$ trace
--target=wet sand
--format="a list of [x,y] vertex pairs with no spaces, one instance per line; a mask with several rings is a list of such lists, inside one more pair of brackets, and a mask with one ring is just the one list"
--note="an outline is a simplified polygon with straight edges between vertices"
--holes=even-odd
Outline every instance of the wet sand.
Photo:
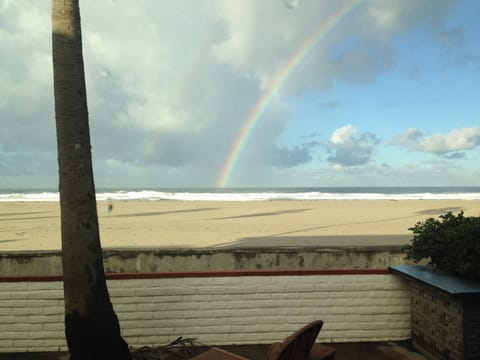
[[[408,243],[413,236],[408,229],[419,221],[451,211],[456,212],[463,210],[467,216],[480,216],[480,201],[444,200],[405,200],[399,201],[377,200],[343,200],[339,201],[264,201],[254,202],[166,201],[134,201],[98,202],[98,208],[101,239],[103,248],[233,248],[240,247],[367,246],[396,245]],[[0,251],[56,250],[61,248],[60,233],[60,214],[58,202],[1,202],[0,207]]]

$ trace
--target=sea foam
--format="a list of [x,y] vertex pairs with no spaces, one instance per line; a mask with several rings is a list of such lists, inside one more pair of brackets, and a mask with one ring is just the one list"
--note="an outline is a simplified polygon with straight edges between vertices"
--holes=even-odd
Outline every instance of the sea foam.
[[[198,190],[193,191],[176,189],[171,191],[147,190],[131,190],[97,191],[96,198],[100,201],[207,201],[268,201],[291,200],[313,201],[324,200],[394,200],[398,201],[405,200],[480,200],[480,188],[466,188],[462,189],[456,188],[450,192],[445,187],[437,190],[432,188],[427,191],[418,191],[408,188],[372,188],[362,192],[360,188],[352,188],[353,192],[348,188],[329,188],[328,191],[316,191],[309,189],[305,191],[292,189],[276,189],[254,190],[242,189],[220,190],[216,189]],[[45,201],[59,201],[58,192],[41,191],[43,192],[8,192],[0,193],[0,202]]]

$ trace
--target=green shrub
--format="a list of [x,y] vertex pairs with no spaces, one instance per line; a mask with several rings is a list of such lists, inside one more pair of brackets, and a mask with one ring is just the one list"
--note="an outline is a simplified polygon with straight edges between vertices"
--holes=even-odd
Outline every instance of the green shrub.
[[465,217],[462,211],[456,216],[450,212],[440,216],[440,220],[430,218],[422,222],[416,223],[414,227],[408,228],[413,232],[414,236],[411,244],[406,247],[407,259],[412,259],[417,262],[423,259],[428,259],[429,263],[438,269],[454,275],[458,275],[463,277],[480,279],[480,217]]

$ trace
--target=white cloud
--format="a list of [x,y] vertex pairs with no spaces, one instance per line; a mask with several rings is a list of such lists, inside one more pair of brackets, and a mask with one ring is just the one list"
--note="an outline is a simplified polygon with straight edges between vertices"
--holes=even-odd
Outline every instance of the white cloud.
[[330,139],[330,150],[334,154],[328,157],[328,161],[333,164],[334,168],[355,166],[367,164],[370,160],[373,151],[375,146],[379,141],[375,135],[368,133],[358,134],[358,130],[351,125],[346,125],[335,130]]
[[461,152],[474,149],[480,145],[480,127],[467,127],[469,128],[454,129],[446,134],[436,134],[429,136],[424,136],[418,129],[409,129],[403,134],[396,138],[392,144],[407,146],[410,150],[415,151],[430,153],[443,156],[450,159],[463,158],[463,154]]
[[[453,3],[454,5],[455,0],[420,1],[416,0],[391,1],[376,0],[366,0],[367,5],[365,9],[365,17],[369,22],[369,26],[363,30],[375,33],[377,37],[386,40],[393,34],[403,29],[406,29],[419,22],[430,25],[433,28],[441,22],[446,12]],[[440,28],[439,32],[445,30]]]
[[392,144],[395,145],[402,145],[409,144],[415,142],[417,142],[422,136],[423,135],[421,131],[417,129],[413,128],[409,128],[406,132],[398,136],[392,140]]
[[414,147],[418,150],[438,154],[443,154],[451,152],[474,149],[476,147],[480,144],[480,127],[471,127],[473,128],[453,129],[449,134],[438,134],[420,139],[419,143]]

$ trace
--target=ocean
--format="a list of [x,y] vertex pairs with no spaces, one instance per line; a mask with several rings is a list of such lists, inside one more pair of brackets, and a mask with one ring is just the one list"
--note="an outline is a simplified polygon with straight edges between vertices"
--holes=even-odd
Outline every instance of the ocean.
[[[267,201],[290,200],[314,201],[323,200],[480,200],[480,186],[476,187],[313,187],[265,188],[162,188],[140,189],[97,189],[97,201],[167,201],[171,200],[182,201]],[[31,189],[27,190],[9,189],[0,189],[0,202],[25,201],[59,201],[58,191],[45,189]]]

